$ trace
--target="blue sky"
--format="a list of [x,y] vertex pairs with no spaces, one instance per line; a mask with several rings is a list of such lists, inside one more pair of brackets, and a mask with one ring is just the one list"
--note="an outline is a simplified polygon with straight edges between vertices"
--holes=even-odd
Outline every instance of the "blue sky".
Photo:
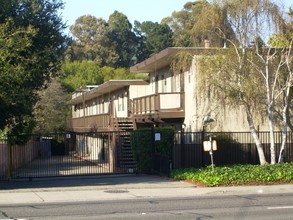
[[98,18],[102,18],[107,21],[110,15],[116,10],[126,15],[130,23],[134,24],[134,21],[137,20],[141,22],[146,21],[160,22],[162,18],[166,17],[171,15],[173,11],[178,11],[183,9],[184,4],[189,0],[63,0],[65,3],[65,8],[62,12],[63,19],[69,26],[74,24],[76,19],[80,16],[85,15],[93,15]]
[[[65,7],[62,13],[63,20],[70,26],[74,24],[76,19],[80,16],[85,15],[93,15],[98,18],[102,18],[107,21],[110,15],[116,10],[122,13],[127,16],[129,21],[133,24],[136,19],[141,22],[146,21],[160,22],[162,18],[166,17],[171,15],[173,11],[178,11],[182,10],[185,3],[189,1],[195,1],[193,0],[63,0],[65,3]],[[286,7],[293,6],[292,0],[275,0],[284,3]]]

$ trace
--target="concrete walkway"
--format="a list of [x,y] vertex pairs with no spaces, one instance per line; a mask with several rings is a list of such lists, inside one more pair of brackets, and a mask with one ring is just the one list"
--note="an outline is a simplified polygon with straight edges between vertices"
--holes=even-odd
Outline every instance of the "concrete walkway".
[[283,185],[261,186],[222,187],[218,187],[208,188],[198,187],[193,184],[182,181],[174,181],[171,179],[155,176],[147,175],[112,175],[110,176],[80,177],[71,177],[44,179],[33,179],[32,181],[24,180],[20,181],[0,182],[0,205],[22,204],[33,203],[87,202],[111,200],[139,199],[144,198],[160,198],[183,197],[207,196],[214,195],[235,195],[254,194],[277,193],[293,193],[293,184]]

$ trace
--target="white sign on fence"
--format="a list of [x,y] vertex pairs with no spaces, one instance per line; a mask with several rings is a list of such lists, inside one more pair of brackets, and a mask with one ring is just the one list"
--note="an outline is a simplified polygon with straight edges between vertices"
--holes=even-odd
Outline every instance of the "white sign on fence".
[[159,133],[155,133],[155,141],[160,141],[161,139],[161,134]]

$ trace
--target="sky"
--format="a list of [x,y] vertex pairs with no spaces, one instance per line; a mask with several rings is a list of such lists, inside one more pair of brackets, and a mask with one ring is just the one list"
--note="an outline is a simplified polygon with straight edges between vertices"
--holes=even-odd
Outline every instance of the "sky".
[[[126,15],[130,23],[133,24],[135,20],[142,22],[146,21],[159,22],[164,18],[172,15],[172,11],[179,11],[183,9],[184,4],[190,1],[196,1],[194,0],[63,0],[65,4],[65,8],[61,11],[64,23],[65,21],[69,27],[74,24],[77,18],[83,15],[93,15],[98,18],[102,18],[107,21],[110,15],[116,10]],[[286,7],[293,6],[293,0],[274,0],[277,2],[284,2]]]
[[184,5],[189,0],[63,0],[65,3],[65,7],[63,11],[61,11],[64,23],[65,22],[70,26],[74,24],[77,18],[83,15],[93,15],[98,18],[102,18],[107,21],[110,15],[116,10],[126,15],[130,23],[134,24],[135,19],[140,22],[149,21],[156,22],[160,22],[163,18],[171,15],[173,11],[178,11],[182,10]]

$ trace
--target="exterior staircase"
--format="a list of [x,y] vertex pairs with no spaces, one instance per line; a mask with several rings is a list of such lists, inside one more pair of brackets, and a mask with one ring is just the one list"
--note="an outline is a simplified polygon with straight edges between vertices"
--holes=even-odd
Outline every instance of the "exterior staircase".
[[131,173],[135,171],[136,167],[135,160],[134,162],[132,148],[130,142],[130,134],[134,129],[132,120],[131,120],[127,118],[121,118],[123,119],[119,119],[116,123],[116,129],[118,130],[117,134],[118,134],[117,142],[118,160],[118,166],[126,171]]

